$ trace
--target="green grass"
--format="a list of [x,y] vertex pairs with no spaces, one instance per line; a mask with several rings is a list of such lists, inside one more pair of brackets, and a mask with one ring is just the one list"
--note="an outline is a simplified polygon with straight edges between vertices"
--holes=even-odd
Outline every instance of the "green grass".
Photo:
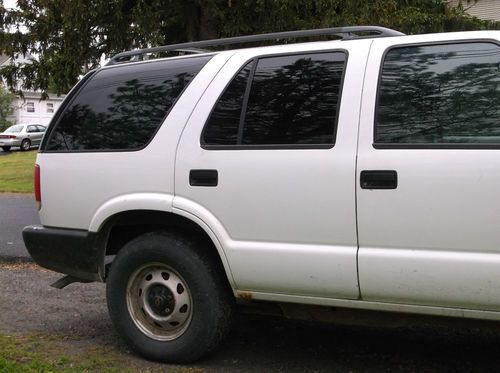
[[31,151],[25,152],[16,151],[9,155],[4,156],[0,156],[0,192],[33,193],[33,184],[34,166],[37,153],[36,149]]
[[111,353],[96,349],[92,350],[86,349],[79,351],[77,355],[68,355],[65,351],[63,344],[58,338],[50,336],[38,335],[25,336],[0,334],[0,372],[4,373],[17,372],[92,372],[96,371],[113,372],[130,371],[127,367],[121,365],[117,353]]
[[38,373],[61,372],[65,373],[80,372],[152,372],[193,373],[202,373],[203,369],[188,367],[171,366],[164,364],[158,364],[138,359],[131,359],[131,357],[111,346],[102,346],[82,345],[78,339],[67,339],[59,336],[40,333],[28,335],[10,334],[0,333],[0,373]]

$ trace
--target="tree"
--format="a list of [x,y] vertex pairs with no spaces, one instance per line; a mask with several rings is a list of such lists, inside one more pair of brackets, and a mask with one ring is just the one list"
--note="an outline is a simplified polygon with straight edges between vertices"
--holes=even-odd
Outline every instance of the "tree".
[[6,128],[12,124],[11,122],[7,120],[7,117],[13,113],[13,109],[12,104],[16,96],[11,93],[0,83],[0,131]]
[[121,51],[135,48],[220,37],[288,30],[363,24],[375,24],[395,28],[407,33],[416,33],[478,29],[498,26],[467,16],[462,8],[449,8],[445,1],[434,0],[314,0],[306,2],[301,0],[18,0],[18,10],[7,10],[0,5],[0,20],[3,28],[0,33],[0,51],[10,56],[29,53],[37,57],[31,64],[6,66],[0,73],[10,87],[16,87],[18,81],[22,80],[24,89],[40,89],[45,91],[50,87],[58,93],[65,93],[74,85],[81,75],[98,66],[102,56],[108,57]]

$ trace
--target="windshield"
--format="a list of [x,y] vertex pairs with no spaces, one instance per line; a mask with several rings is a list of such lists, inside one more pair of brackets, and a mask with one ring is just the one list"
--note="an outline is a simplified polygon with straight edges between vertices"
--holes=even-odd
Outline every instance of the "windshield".
[[5,133],[18,133],[22,131],[23,127],[23,125],[16,125],[9,127],[6,131],[5,129]]

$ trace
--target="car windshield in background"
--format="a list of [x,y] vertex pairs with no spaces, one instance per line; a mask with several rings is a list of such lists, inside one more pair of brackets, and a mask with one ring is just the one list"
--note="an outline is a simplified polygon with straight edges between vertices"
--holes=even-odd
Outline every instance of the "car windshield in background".
[[18,133],[22,131],[23,127],[22,125],[15,125],[10,127],[4,132],[7,133]]

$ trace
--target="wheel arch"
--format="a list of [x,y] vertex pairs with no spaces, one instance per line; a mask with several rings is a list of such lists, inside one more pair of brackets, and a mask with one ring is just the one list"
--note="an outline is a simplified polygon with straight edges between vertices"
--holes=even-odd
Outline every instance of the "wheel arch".
[[[214,262],[224,274],[229,286],[234,290],[235,284],[226,255],[222,246],[213,231],[200,219],[195,216],[188,213],[179,214],[171,211],[144,209],[120,211],[109,217],[100,224],[99,233],[105,243],[104,245],[102,261],[104,263],[117,254],[126,243],[142,234],[155,231],[164,230],[169,230],[186,235],[195,240],[199,243],[198,247],[203,248],[207,251],[214,260]],[[104,270],[103,279],[107,275]]]

